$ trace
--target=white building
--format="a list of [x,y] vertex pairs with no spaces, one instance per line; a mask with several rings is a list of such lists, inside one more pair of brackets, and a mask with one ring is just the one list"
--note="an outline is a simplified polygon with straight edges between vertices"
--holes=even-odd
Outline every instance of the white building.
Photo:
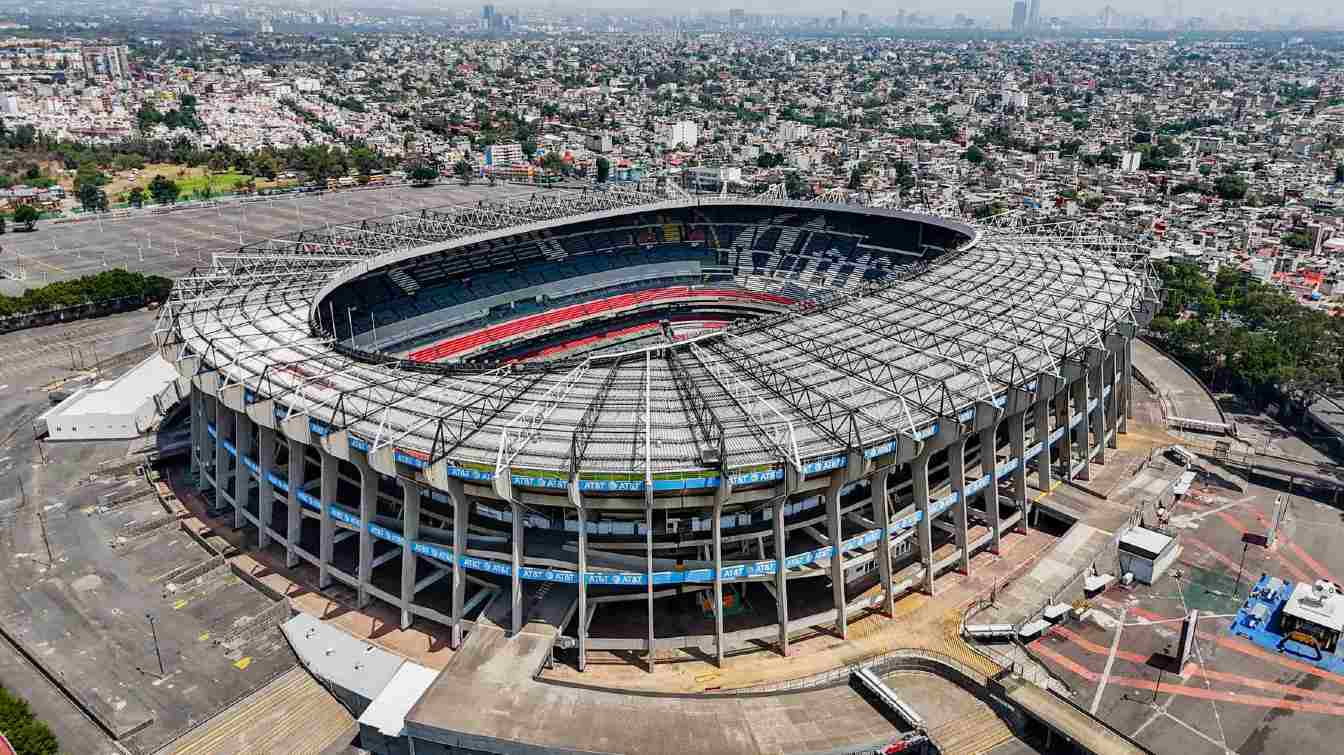
[[694,148],[698,140],[698,127],[694,122],[686,121],[679,121],[662,128],[662,142],[666,148],[675,148],[679,145],[683,145],[688,148]]
[[1344,629],[1344,599],[1336,585],[1323,579],[1314,583],[1300,582],[1296,584],[1291,595],[1283,606],[1281,624],[1282,634],[1298,641],[1308,638],[1324,653],[1334,652]]
[[316,92],[321,90],[321,83],[318,79],[310,77],[298,77],[294,79],[294,88],[300,92]]
[[107,440],[135,438],[149,429],[157,415],[189,391],[189,387],[174,386],[180,377],[174,365],[155,353],[115,380],[107,380],[82,388],[34,420],[34,429],[37,435],[47,434],[53,440]]
[[488,145],[484,148],[485,166],[506,166],[525,161],[520,144],[516,143],[507,144]]
[[1127,151],[1122,154],[1121,165],[1121,169],[1123,173],[1134,173],[1139,171],[1141,165],[1142,153],[1137,151]]

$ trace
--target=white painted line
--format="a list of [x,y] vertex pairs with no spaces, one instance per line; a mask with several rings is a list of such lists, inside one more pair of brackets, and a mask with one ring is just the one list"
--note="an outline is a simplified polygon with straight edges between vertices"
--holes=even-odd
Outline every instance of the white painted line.
[[1095,716],[1112,671],[1114,661],[1118,650],[1118,646],[1124,626],[1124,621],[1127,608],[1123,608],[1121,612],[1113,638],[1106,665],[1089,710]]

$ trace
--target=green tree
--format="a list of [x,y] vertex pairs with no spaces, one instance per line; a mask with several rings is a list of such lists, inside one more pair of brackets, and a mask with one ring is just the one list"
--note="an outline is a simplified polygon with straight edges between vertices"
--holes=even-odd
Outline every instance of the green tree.
[[1344,162],[1338,162],[1335,167],[1334,172],[1334,179],[1335,183],[1344,183]]
[[785,174],[785,190],[787,195],[791,198],[799,198],[807,196],[811,193],[809,187],[798,171],[790,171]]
[[610,163],[608,159],[604,157],[598,157],[596,161],[596,182],[600,184],[608,181],[610,173]]
[[962,154],[963,158],[974,165],[980,165],[985,161],[986,157],[982,150],[978,146],[973,144]]
[[142,207],[146,196],[145,190],[141,187],[135,186],[128,191],[127,198],[129,203],[134,207],[138,208]]
[[161,205],[175,203],[181,191],[176,182],[161,175],[156,175],[149,185],[149,193],[156,203]]
[[472,169],[470,164],[465,160],[461,160],[456,163],[454,170],[455,174],[464,186],[472,184]]
[[60,749],[58,741],[48,726],[36,718],[25,701],[0,686],[0,730],[19,755],[57,755]]
[[89,212],[105,212],[108,208],[108,199],[105,191],[97,185],[92,183],[84,183],[77,192],[78,199],[84,211]]
[[424,162],[413,167],[410,171],[408,176],[415,186],[429,186],[437,179],[439,175],[437,170]]
[[1240,200],[1244,198],[1248,188],[1246,180],[1239,175],[1225,174],[1216,179],[1214,186],[1215,191],[1219,197],[1225,200]]
[[37,208],[29,204],[22,204],[14,210],[13,215],[14,222],[23,224],[26,231],[33,231],[36,223],[40,217],[40,213]]

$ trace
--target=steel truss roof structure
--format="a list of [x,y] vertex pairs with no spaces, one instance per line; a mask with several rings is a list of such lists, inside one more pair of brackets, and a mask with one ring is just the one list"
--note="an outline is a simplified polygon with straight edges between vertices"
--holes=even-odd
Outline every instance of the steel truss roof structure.
[[[1157,282],[1138,246],[1095,234],[1077,222],[1033,226],[1011,212],[971,228],[964,244],[933,259],[896,266],[888,277],[830,291],[783,312],[675,343],[526,365],[440,369],[356,352],[317,327],[313,304],[356,271],[453,248],[515,227],[561,229],[571,223],[667,208],[726,203],[826,213],[855,206],[794,202],[773,197],[667,199],[632,191],[543,192],[520,199],[432,209],[318,229],[245,247],[179,280],[156,328],[156,339],[165,354],[192,358],[198,373],[216,372],[221,385],[244,385],[250,400],[272,400],[279,416],[307,416],[326,431],[347,430],[374,450],[391,447],[412,458],[480,470],[485,480],[504,471],[567,480],[589,476],[637,480],[790,466],[800,472],[810,462],[888,445],[898,437],[923,438],[938,421],[956,421],[976,406],[1000,403],[1008,388],[1026,388],[1119,331],[1132,332],[1137,314],[1157,299]],[[900,212],[904,222],[961,222]],[[898,214],[889,209],[861,208],[878,217]]]

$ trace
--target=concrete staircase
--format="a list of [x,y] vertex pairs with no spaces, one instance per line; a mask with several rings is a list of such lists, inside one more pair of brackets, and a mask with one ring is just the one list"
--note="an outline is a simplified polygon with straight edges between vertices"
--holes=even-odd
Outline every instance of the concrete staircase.
[[264,687],[180,738],[161,752],[176,755],[267,755],[274,753],[293,755],[320,755],[348,745],[358,731],[356,722],[346,709],[301,666],[296,666]]
[[929,730],[930,737],[938,744],[943,755],[979,755],[986,753],[1015,738],[1014,732],[992,710],[985,708],[982,712],[950,721]]

